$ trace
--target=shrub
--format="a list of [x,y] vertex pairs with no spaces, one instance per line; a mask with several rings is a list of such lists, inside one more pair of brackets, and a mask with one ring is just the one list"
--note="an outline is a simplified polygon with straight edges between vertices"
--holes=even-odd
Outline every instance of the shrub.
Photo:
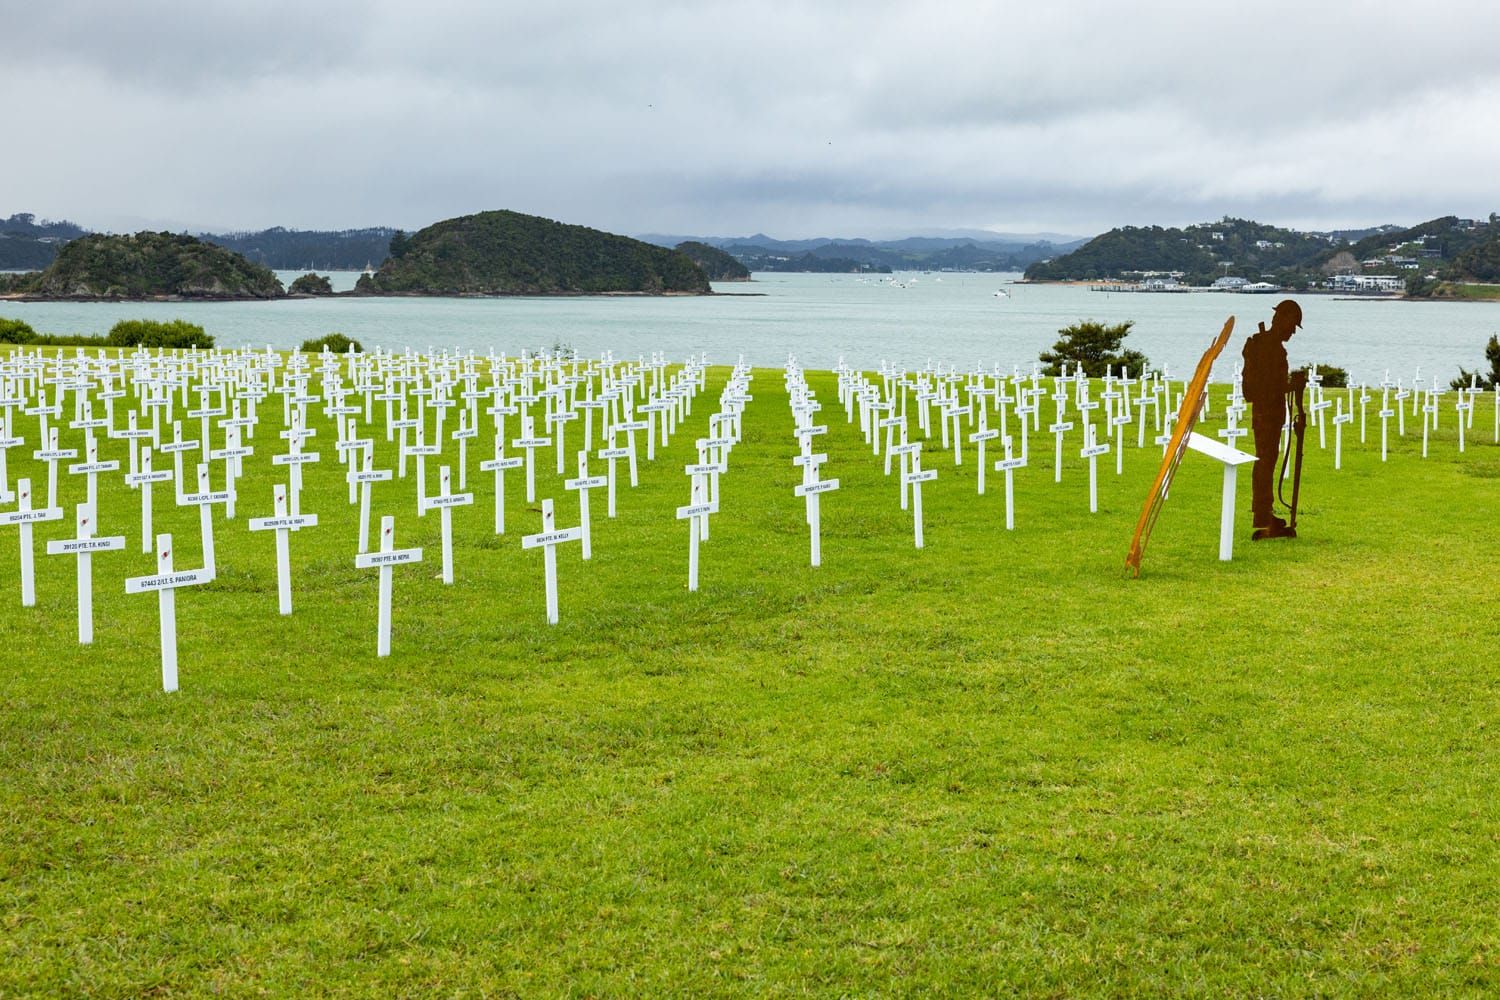
[[1065,362],[1071,375],[1081,367],[1086,375],[1092,378],[1103,377],[1109,368],[1119,375],[1123,366],[1138,375],[1149,366],[1149,360],[1142,352],[1120,347],[1134,323],[1129,321],[1110,326],[1094,320],[1084,320],[1059,330],[1062,338],[1053,345],[1052,351],[1043,352],[1038,359],[1044,363],[1043,375],[1054,376],[1062,374],[1062,368]]
[[333,353],[343,354],[351,351],[363,353],[363,348],[359,342],[339,332],[332,332],[322,337],[307,340],[303,342],[300,348],[301,352],[321,353],[325,348]]
[[1348,387],[1349,374],[1347,370],[1341,367],[1323,364],[1316,364],[1315,370],[1324,388],[1344,388]]
[[211,348],[215,338],[205,333],[203,327],[178,319],[164,322],[146,319],[120,320],[111,329],[105,339],[105,345],[120,347],[197,348]]
[[17,319],[0,318],[0,342],[22,345],[33,344],[37,338],[35,331],[27,322]]
[[1460,366],[1459,376],[1451,381],[1450,386],[1455,389],[1468,388],[1475,383],[1475,378],[1477,374],[1477,388],[1491,390],[1500,385],[1500,336],[1492,335],[1485,348],[1485,356],[1490,365],[1490,372],[1487,377],[1482,371],[1472,372]]

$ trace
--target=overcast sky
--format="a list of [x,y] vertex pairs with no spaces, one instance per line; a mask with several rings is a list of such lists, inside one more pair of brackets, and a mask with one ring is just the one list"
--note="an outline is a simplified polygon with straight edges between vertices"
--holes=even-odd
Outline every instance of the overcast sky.
[[1481,217],[1500,208],[1500,3],[1484,2],[1173,4],[1036,0],[1023,4],[611,2],[374,0],[358,3],[1,0],[0,216],[23,210],[103,229],[420,226],[451,216],[502,207],[626,233],[880,236],[963,228],[1092,234],[1116,225],[1205,221],[1229,214],[1307,228],[1415,222],[1446,213]]

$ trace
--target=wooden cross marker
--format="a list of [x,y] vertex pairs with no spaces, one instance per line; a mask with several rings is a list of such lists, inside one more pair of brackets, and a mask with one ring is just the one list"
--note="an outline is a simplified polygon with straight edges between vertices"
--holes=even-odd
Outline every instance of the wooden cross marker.
[[48,476],[47,507],[57,506],[58,461],[77,458],[77,449],[62,449],[58,447],[58,427],[52,426],[48,430],[49,435],[44,449],[33,451],[33,458],[48,463]]
[[363,450],[363,468],[358,471],[351,471],[346,475],[351,484],[358,484],[360,491],[359,535],[357,551],[362,552],[368,551],[368,543],[372,482],[393,481],[393,471],[389,469],[377,470],[373,468],[373,442]]
[[591,560],[591,528],[589,498],[589,490],[609,485],[608,477],[588,475],[588,451],[579,451],[578,456],[578,477],[566,480],[564,484],[565,489],[577,491],[579,496],[580,516],[580,526],[582,530],[582,559]]
[[398,550],[394,548],[394,517],[385,516],[381,519],[379,552],[359,552],[355,558],[355,568],[379,568],[378,622],[377,629],[377,655],[381,657],[389,656],[391,644],[392,569],[394,565],[421,562],[423,557],[423,549],[415,548]]
[[632,419],[612,425],[612,432],[617,430],[626,434],[626,447],[628,451],[630,484],[633,489],[639,485],[638,472],[638,462],[635,435],[636,431],[645,431],[649,430],[647,422]]
[[54,540],[47,542],[47,552],[51,555],[69,554],[76,557],[78,620],[78,640],[80,644],[92,644],[93,635],[92,592],[92,576],[91,557],[94,552],[123,550],[125,546],[124,536],[94,537],[95,525],[93,513],[85,503],[77,506],[77,535],[74,539]]
[[[607,460],[607,516],[613,519],[616,515],[616,460],[622,458],[630,458],[634,455],[631,447],[617,447],[612,445],[601,449],[596,453],[598,458]],[[610,437],[613,438],[614,432],[618,429],[617,425],[610,430]]]
[[912,471],[903,474],[903,481],[911,485],[912,495],[912,505],[914,524],[914,540],[916,549],[920,549],[924,547],[922,496],[921,483],[936,480],[938,473],[936,469],[922,470],[920,452],[912,455]]
[[188,451],[196,450],[200,442],[181,439],[181,421],[173,421],[173,441],[162,445],[157,449],[161,453],[170,453],[173,457],[173,479],[177,502],[181,504],[184,493],[183,454]]
[[1061,482],[1063,448],[1063,436],[1065,432],[1073,429],[1074,424],[1070,421],[1059,420],[1048,426],[1055,436],[1055,451],[1054,482]]
[[558,594],[555,546],[572,541],[582,541],[582,527],[559,529],[555,527],[553,502],[550,498],[542,501],[542,532],[522,537],[522,549],[542,547],[544,551],[544,564],[546,595],[546,610],[549,624],[556,625],[558,621]]
[[9,503],[15,498],[9,484],[7,464],[7,453],[10,448],[23,446],[25,442],[22,438],[14,436],[9,431],[10,423],[8,410],[5,410],[5,419],[0,419],[0,503]]
[[807,481],[794,488],[794,495],[803,496],[806,502],[806,517],[810,532],[810,550],[811,566],[818,567],[821,563],[821,542],[820,497],[822,493],[838,490],[840,484],[838,479]]
[[1111,446],[1107,440],[1103,443],[1097,443],[1095,425],[1091,423],[1085,423],[1085,444],[1080,453],[1080,457],[1088,459],[1089,466],[1090,513],[1097,513],[1097,457],[1108,452]]
[[1344,399],[1339,399],[1333,422],[1335,430],[1335,469],[1340,471],[1341,467],[1342,437],[1344,425],[1352,422],[1354,414],[1352,410],[1344,411]]
[[440,510],[441,520],[442,554],[442,579],[445,584],[453,584],[452,551],[452,507],[473,504],[474,498],[472,493],[455,494],[451,492],[451,471],[449,466],[441,466],[439,472],[439,495],[421,498],[421,506],[425,508],[436,508]]
[[495,534],[505,534],[505,491],[504,474],[507,470],[521,467],[525,460],[519,456],[507,458],[504,454],[504,438],[497,435],[494,441],[494,458],[480,464],[480,470],[494,472],[495,488]]
[[900,508],[904,510],[908,509],[909,481],[908,476],[914,462],[919,464],[922,442],[909,442],[905,440],[906,430],[903,423],[902,430],[902,443],[892,446],[889,452],[900,456],[900,467],[898,476],[900,484]]
[[63,510],[58,507],[33,508],[31,483],[30,479],[20,479],[17,483],[18,510],[0,513],[0,525],[17,525],[20,554],[20,566],[22,605],[29,608],[35,605],[33,534],[33,523],[63,519]]
[[302,452],[302,440],[313,432],[296,427],[294,422],[294,429],[284,433],[288,435],[289,452],[272,456],[273,465],[290,465],[288,492],[289,513],[294,514],[300,513],[300,495],[302,484],[302,465],[320,462],[320,452]]
[[127,578],[125,582],[125,593],[130,594],[157,592],[159,597],[159,611],[163,690],[168,693],[178,691],[178,676],[175,601],[175,590],[180,587],[202,585],[213,581],[215,573],[209,568],[178,571],[174,570],[172,539],[171,534],[161,534],[156,537],[157,573],[151,576]]
[[699,572],[700,518],[706,519],[710,515],[718,512],[717,502],[703,500],[703,485],[695,478],[692,483],[691,504],[676,508],[676,519],[689,521],[689,554],[688,591],[694,592],[698,591]]
[[1394,414],[1394,410],[1390,408],[1388,396],[1390,391],[1386,388],[1378,415],[1381,420],[1381,461],[1386,462],[1388,454],[1388,426],[1389,420]]
[[[1013,479],[1015,470],[1026,466],[1028,460],[1024,455],[1019,457],[1013,455],[1012,439],[1008,436],[1004,438],[1004,458],[994,464],[995,471],[1005,472],[1006,530],[1014,530],[1014,506]],[[1023,419],[1023,431],[1025,427]]]
[[210,489],[208,464],[199,463],[197,469],[197,493],[183,494],[177,502],[182,506],[198,506],[200,510],[200,523],[205,569],[211,577],[216,574],[216,564],[211,511],[211,506],[215,504],[228,504],[232,494],[228,490],[214,491]]
[[534,436],[531,429],[531,418],[527,415],[523,415],[523,437],[512,440],[511,447],[525,449],[526,491],[527,503],[535,502],[535,466],[534,455],[535,449],[548,446],[551,442],[548,438]]
[[981,405],[980,416],[981,429],[969,435],[969,440],[977,446],[977,495],[984,495],[986,482],[986,442],[1000,437],[1000,431],[983,427],[984,421],[984,409]]
[[[685,473],[693,478],[694,497],[703,497],[704,502],[718,502],[710,485],[708,477],[716,475],[723,469],[719,463],[699,461],[700,463],[685,465]],[[703,515],[700,521],[700,540],[707,541],[709,537],[709,524],[707,515]],[[701,486],[702,490],[697,489]]]
[[97,495],[97,476],[103,472],[112,472],[120,470],[118,460],[99,461],[97,453],[97,442],[91,436],[87,443],[86,461],[68,466],[69,475],[85,475],[87,479],[86,502],[98,512]]
[[458,488],[464,491],[467,487],[467,444],[470,439],[477,439],[477,429],[468,421],[468,410],[460,411],[460,427],[451,433],[451,439],[457,440],[459,449],[458,476]]
[[152,449],[148,446],[141,449],[138,471],[126,476],[127,485],[140,489],[141,502],[142,552],[152,551],[153,531],[153,508],[152,483],[171,480],[174,473],[170,470],[153,470]]
[[[242,445],[240,439],[240,427],[231,425],[225,429],[226,437],[226,447],[209,451],[210,459],[224,462],[224,481],[231,498],[226,502],[225,517],[232,520],[235,516],[235,504],[237,497],[236,477],[241,474],[243,458],[253,455],[254,451],[253,447]],[[277,461],[277,457],[273,457],[273,462]]]
[[289,556],[289,532],[318,524],[317,514],[290,514],[286,486],[277,483],[273,488],[273,516],[250,519],[248,526],[251,531],[275,530],[279,608],[281,616],[292,614],[291,579]]

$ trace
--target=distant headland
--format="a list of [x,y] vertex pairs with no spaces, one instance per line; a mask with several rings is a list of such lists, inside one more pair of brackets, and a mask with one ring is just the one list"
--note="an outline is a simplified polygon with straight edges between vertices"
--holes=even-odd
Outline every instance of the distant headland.
[[[712,294],[709,275],[686,253],[614,234],[509,211],[491,211],[442,221],[411,235],[392,230],[387,255],[378,270],[361,277],[351,296],[694,295]],[[185,234],[143,232],[132,235],[83,234],[63,241],[54,258],[40,271],[0,275],[0,297],[25,300],[118,301],[262,300],[287,298],[288,292],[270,269],[228,248]],[[331,294],[327,281],[307,274],[292,283],[293,297]],[[707,257],[716,270],[732,270],[733,260],[726,263]]]

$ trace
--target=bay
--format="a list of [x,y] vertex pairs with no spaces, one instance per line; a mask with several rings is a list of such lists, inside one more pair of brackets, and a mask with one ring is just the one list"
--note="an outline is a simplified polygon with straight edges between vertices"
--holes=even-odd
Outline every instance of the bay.
[[[829,368],[842,359],[855,366],[946,364],[1027,368],[1065,325],[1086,318],[1136,324],[1126,343],[1178,374],[1188,372],[1229,315],[1237,316],[1236,338],[1215,370],[1216,380],[1231,376],[1244,337],[1269,318],[1281,295],[1100,293],[1076,286],[1010,284],[1018,275],[963,273],[912,273],[890,276],[757,273],[753,282],[716,284],[717,297],[360,298],[213,303],[0,303],[0,315],[19,318],[48,333],[102,333],[121,318],[183,319],[203,325],[222,346],[296,348],[302,341],[337,330],[373,347],[518,352],[568,346],[589,357],[608,351],[626,359],[659,351],[676,360],[703,351],[713,363],[732,363],[740,357],[758,366],[782,366],[790,353],[808,368]],[[1355,379],[1376,383],[1387,374],[1409,380],[1417,368],[1444,379],[1482,363],[1484,342],[1500,328],[1500,303],[1349,301],[1325,295],[1301,295],[1305,327],[1288,345],[1293,363],[1324,362],[1347,368]],[[335,272],[334,288],[351,289],[358,273]],[[285,284],[301,272],[278,272]]]

